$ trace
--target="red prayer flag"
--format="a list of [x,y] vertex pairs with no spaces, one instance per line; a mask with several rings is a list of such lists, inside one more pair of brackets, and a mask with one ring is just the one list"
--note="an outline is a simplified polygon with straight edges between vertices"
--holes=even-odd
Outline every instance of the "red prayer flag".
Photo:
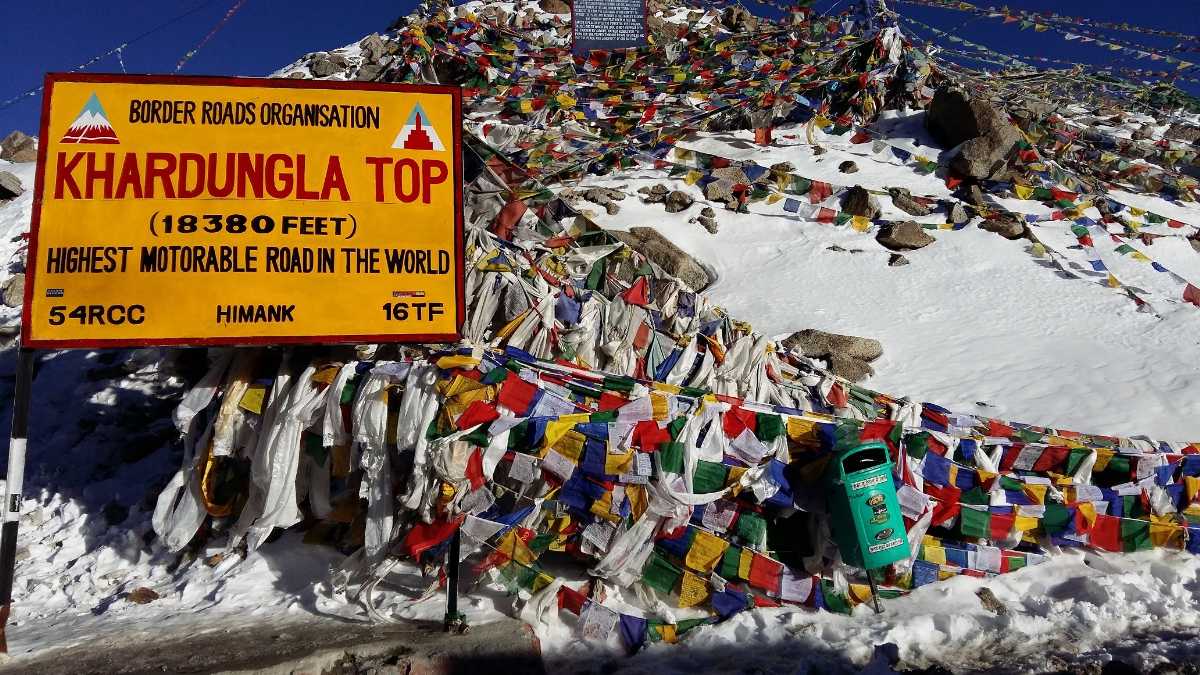
[[1096,520],[1089,534],[1090,540],[1093,547],[1112,552],[1122,552],[1123,548],[1120,533],[1120,518],[1103,514],[1097,514]]
[[1004,539],[1010,533],[1015,521],[1015,514],[1010,513],[1006,514],[992,512],[990,519],[990,538],[994,540]]
[[1200,289],[1199,289],[1190,283],[1188,283],[1183,293],[1183,300],[1200,308]]
[[498,418],[499,414],[494,405],[481,400],[476,400],[470,404],[458,419],[456,423],[458,429],[463,430],[480,424],[489,423]]
[[526,416],[538,391],[537,387],[521,379],[514,374],[509,374],[507,378],[502,385],[498,397],[498,403],[518,416]]
[[755,412],[747,410],[739,406],[734,406],[724,414],[722,422],[724,432],[728,438],[736,438],[741,434],[743,430],[749,428],[753,433],[756,429],[757,417]]
[[753,586],[778,594],[780,590],[782,571],[783,567],[781,563],[761,555],[755,554],[751,560],[749,583]]
[[440,544],[454,534],[466,515],[461,515],[453,520],[446,521],[444,520],[431,523],[418,522],[405,536],[401,543],[400,548],[402,554],[416,558],[423,552]]

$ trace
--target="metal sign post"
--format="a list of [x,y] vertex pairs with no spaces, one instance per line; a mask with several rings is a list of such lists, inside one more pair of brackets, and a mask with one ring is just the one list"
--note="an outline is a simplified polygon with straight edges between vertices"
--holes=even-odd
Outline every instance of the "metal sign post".
[[21,346],[18,352],[18,358],[9,449],[2,530],[0,530],[0,653],[8,653],[5,630],[11,609],[13,584],[27,440],[31,389],[34,366],[34,351]]

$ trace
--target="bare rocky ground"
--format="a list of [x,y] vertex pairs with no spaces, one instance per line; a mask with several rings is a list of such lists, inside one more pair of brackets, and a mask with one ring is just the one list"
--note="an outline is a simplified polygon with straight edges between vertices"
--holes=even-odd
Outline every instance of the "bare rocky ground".
[[19,673],[25,675],[70,673],[79,675],[95,673],[127,675],[147,673],[258,673],[270,675],[440,675],[496,673],[540,675],[544,672],[536,637],[518,621],[508,620],[470,628],[465,635],[443,633],[440,623],[418,622],[382,626],[325,619],[300,622],[275,622],[221,627],[195,634],[162,635],[161,631],[139,630],[38,656],[15,657],[0,666],[0,674]]

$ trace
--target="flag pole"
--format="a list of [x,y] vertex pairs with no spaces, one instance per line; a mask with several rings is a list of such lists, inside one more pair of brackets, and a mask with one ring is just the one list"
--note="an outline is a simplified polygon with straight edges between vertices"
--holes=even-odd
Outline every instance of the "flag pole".
[[0,654],[8,654],[6,628],[12,605],[12,592],[25,463],[31,390],[34,366],[34,351],[21,346],[18,351],[13,414],[8,452],[8,463],[3,506],[3,524],[0,530]]

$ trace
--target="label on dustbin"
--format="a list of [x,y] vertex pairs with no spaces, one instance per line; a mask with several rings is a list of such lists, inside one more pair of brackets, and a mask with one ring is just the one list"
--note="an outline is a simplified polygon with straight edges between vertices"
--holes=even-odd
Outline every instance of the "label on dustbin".
[[872,545],[868,548],[869,553],[873,554],[901,546],[907,541],[901,538],[897,538],[884,543]]
[[866,479],[852,483],[849,487],[853,490],[859,490],[885,483],[889,480],[889,476],[886,474],[882,474]]

